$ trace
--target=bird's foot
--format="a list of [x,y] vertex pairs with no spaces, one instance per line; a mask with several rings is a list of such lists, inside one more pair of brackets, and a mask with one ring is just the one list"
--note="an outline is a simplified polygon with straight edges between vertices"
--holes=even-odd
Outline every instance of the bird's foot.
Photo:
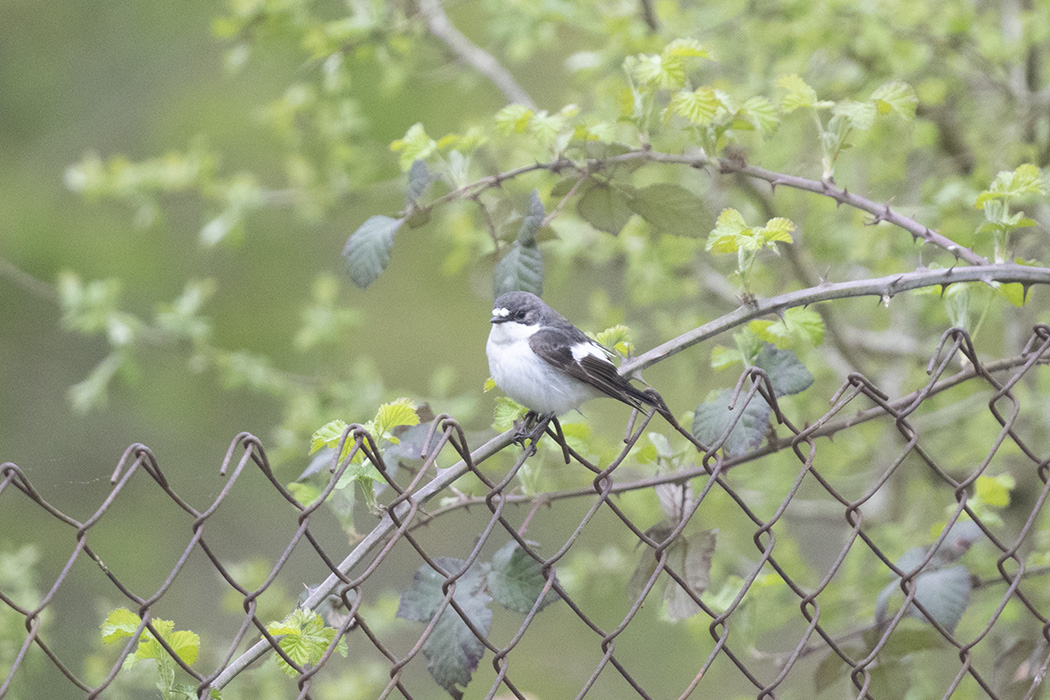
[[515,432],[513,440],[524,448],[530,440],[534,446],[546,429],[554,415],[542,415],[530,410],[525,416],[522,421],[515,421]]

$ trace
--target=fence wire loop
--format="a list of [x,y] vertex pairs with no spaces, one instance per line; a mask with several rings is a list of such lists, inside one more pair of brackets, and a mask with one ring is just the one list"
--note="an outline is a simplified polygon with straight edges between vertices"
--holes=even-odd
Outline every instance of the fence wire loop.
[[[101,505],[83,522],[47,502],[16,463],[0,463],[0,508],[65,528],[70,538],[43,593],[30,602],[0,585],[0,611],[25,629],[11,647],[0,697],[45,669],[81,696],[95,699],[122,682],[121,666],[148,638],[156,641],[203,698],[236,682],[264,656],[280,658],[289,668],[288,697],[322,698],[324,685],[366,663],[382,670],[371,697],[425,698],[437,692],[426,671],[446,649],[451,628],[459,650],[472,649],[472,666],[450,686],[481,684],[485,698],[545,696],[552,675],[535,669],[558,668],[558,683],[577,697],[792,697],[811,692],[838,663],[838,695],[873,700],[888,697],[884,676],[902,639],[936,637],[943,669],[936,692],[1008,700],[1037,697],[1050,664],[1050,596],[1035,578],[1050,574],[1050,566],[1034,560],[1050,519],[1050,460],[1045,401],[1040,394],[1050,359],[1050,324],[1037,324],[1015,357],[981,359],[969,334],[955,327],[941,334],[918,385],[899,396],[856,371],[843,378],[822,415],[800,416],[799,404],[780,398],[770,374],[756,366],[743,371],[728,396],[728,424],[709,446],[680,425],[656,390],[646,389],[654,408],[630,413],[622,443],[596,457],[556,420],[535,424],[526,439],[512,431],[472,449],[466,429],[447,412],[431,417],[398,456],[357,422],[344,428],[327,468],[319,499],[301,504],[272,467],[261,440],[246,431],[234,436],[221,462],[218,494],[199,509],[182,498],[148,446],[133,443],[119,456]],[[157,588],[146,591],[117,565],[99,530],[140,470],[147,473],[153,499],[174,504],[184,524],[176,561]],[[252,463],[282,502],[264,518],[289,525],[259,582],[240,582],[215,516]],[[138,614],[139,624],[106,658],[107,668],[77,675],[81,662],[51,640],[78,631],[61,627],[70,605],[61,595],[80,586],[86,563],[101,574],[109,596]],[[168,601],[203,573],[237,598],[242,614],[212,611],[234,622],[232,636],[189,664],[165,630]],[[331,636],[311,657],[295,651],[263,616],[268,594],[301,576],[297,563],[305,553],[326,579],[309,581],[300,606],[321,616]],[[380,512],[366,535],[333,538],[329,500],[353,463],[374,466]],[[886,525],[907,514],[892,514],[894,488],[918,471],[943,524],[911,550]],[[432,609],[422,624],[391,624],[382,596],[428,583]],[[751,402],[766,402],[771,417],[764,444],[742,455],[723,450]],[[507,551],[530,577],[531,595],[490,625]],[[858,571],[883,583],[879,601],[855,601],[856,611],[843,612],[842,589]],[[980,490],[1006,474],[1018,484],[1007,521],[990,510]],[[638,459],[650,431],[664,431],[676,454],[653,475]],[[1008,668],[1009,693],[998,669],[1005,643],[1019,629],[1035,641],[1028,661]],[[780,597],[770,638],[749,638],[755,608],[774,587]],[[984,423],[979,454],[957,455],[952,431],[967,430],[973,415]],[[930,581],[949,581],[957,587],[967,617],[948,616]],[[701,620],[709,639],[687,639],[651,610]],[[576,485],[542,493],[529,489],[535,463]],[[863,464],[842,467],[853,456],[829,440],[840,435],[873,442]],[[599,602],[578,582],[590,575],[616,577],[616,593]],[[655,489],[664,520],[625,495]],[[606,566],[590,546],[640,560],[634,572],[622,560]],[[827,528],[820,538],[798,539],[793,531],[817,521]],[[958,570],[964,557],[988,562],[980,576]],[[646,649],[652,667],[639,663],[639,638],[659,649]],[[653,671],[664,658],[675,659],[663,677]],[[498,468],[485,461],[509,448]],[[657,625],[668,634],[634,633]]]

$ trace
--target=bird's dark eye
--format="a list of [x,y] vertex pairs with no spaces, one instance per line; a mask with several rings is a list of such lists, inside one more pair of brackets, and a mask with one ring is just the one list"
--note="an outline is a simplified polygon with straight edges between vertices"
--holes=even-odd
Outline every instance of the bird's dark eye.
[[524,320],[526,316],[526,311],[524,310],[517,310],[514,315],[515,320]]

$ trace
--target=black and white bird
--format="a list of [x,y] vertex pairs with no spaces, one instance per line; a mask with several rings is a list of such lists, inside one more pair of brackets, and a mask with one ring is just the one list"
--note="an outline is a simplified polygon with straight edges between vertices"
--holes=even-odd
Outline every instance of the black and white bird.
[[633,386],[617,372],[617,367],[611,361],[612,353],[586,335],[533,293],[517,291],[506,293],[496,299],[491,318],[492,327],[486,345],[491,376],[503,392],[540,416],[554,417],[578,408],[584,401],[603,396],[612,397],[640,411],[644,405],[662,408],[657,399]]

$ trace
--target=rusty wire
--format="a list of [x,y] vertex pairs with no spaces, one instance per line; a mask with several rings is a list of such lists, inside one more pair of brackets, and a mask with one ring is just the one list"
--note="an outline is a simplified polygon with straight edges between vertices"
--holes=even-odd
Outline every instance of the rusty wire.
[[[747,454],[726,456],[719,448],[726,437],[705,448],[670,418],[674,429],[701,450],[700,464],[642,479],[616,481],[616,473],[658,415],[633,415],[621,450],[608,464],[597,464],[572,448],[553,424],[545,434],[572,463],[594,473],[591,486],[531,496],[513,490],[518,472],[536,452],[535,443],[520,452],[511,467],[497,477],[480,466],[491,456],[514,445],[507,433],[472,451],[462,428],[450,415],[439,415],[431,424],[422,465],[398,482],[373,438],[359,425],[349,426],[336,453],[349,455],[333,464],[324,495],[330,494],[355,453],[363,453],[382,473],[392,494],[380,523],[340,562],[311,528],[322,501],[303,507],[274,474],[259,439],[245,432],[233,439],[220,469],[227,482],[207,509],[197,510],[175,492],[148,446],[131,444],[115,467],[110,494],[83,523],[53,507],[13,462],[0,465],[0,509],[38,509],[71,530],[75,546],[47,592],[30,607],[0,590],[0,602],[23,618],[26,635],[0,687],[0,698],[8,691],[31,649],[36,647],[84,698],[103,696],[146,629],[157,637],[205,698],[211,689],[232,686],[255,659],[276,653],[296,671],[296,697],[309,699],[314,681],[331,667],[348,662],[333,654],[340,639],[374,650],[387,661],[389,680],[376,697],[433,697],[437,689],[408,682],[405,669],[415,666],[439,618],[438,614],[407,644],[389,638],[361,607],[392,553],[409,550],[444,579],[440,611],[455,610],[489,653],[493,675],[486,697],[531,697],[525,673],[511,672],[550,661],[514,655],[540,613],[541,601],[550,590],[563,602],[562,611],[590,630],[599,661],[581,671],[577,697],[595,697],[596,683],[612,674],[625,683],[630,697],[663,697],[632,672],[616,648],[658,582],[669,579],[695,601],[714,645],[704,657],[682,656],[688,679],[677,691],[681,699],[704,691],[704,681],[714,665],[735,668],[757,698],[773,698],[793,687],[809,690],[813,679],[799,667],[816,652],[837,658],[846,669],[854,698],[876,698],[871,689],[883,650],[909,610],[918,610],[959,658],[955,675],[939,692],[949,698],[968,678],[985,697],[1002,698],[990,677],[996,670],[974,658],[1011,602],[1039,626],[1041,658],[1034,659],[1026,696],[1035,698],[1050,661],[1050,609],[1031,581],[1049,567],[1027,569],[1024,552],[1031,550],[1037,523],[1050,492],[1050,457],[1019,434],[1021,412],[1046,427],[1043,405],[1022,406],[1015,388],[1050,361],[1050,327],[1038,325],[1018,356],[986,363],[978,357],[968,336],[958,329],[945,333],[928,366],[929,381],[908,395],[893,399],[861,374],[851,374],[831,398],[828,412],[799,426],[781,409],[768,378],[756,367],[741,375],[730,402],[746,404],[759,396],[770,405],[775,426],[765,445]],[[108,569],[89,544],[90,534],[138,472],[145,472],[161,493],[192,518],[191,536],[164,582],[150,595],[137,594]],[[55,651],[41,618],[82,557],[96,564],[142,621],[100,682],[89,684]],[[205,536],[209,521],[249,466],[258,469],[295,515],[295,531],[260,587],[250,590],[239,583]],[[601,513],[612,514],[655,559],[658,565],[616,625],[602,624],[556,578],[557,567]],[[197,551],[242,600],[244,617],[224,653],[215,656],[211,670],[202,671],[180,660],[154,627],[154,610]],[[965,639],[940,624],[917,597],[916,579],[948,537],[951,526],[963,518],[974,521],[995,550],[998,575],[975,580],[975,588],[1006,587],[979,633]],[[722,609],[715,608],[668,565],[668,550],[714,492],[727,497],[752,525],[753,559],[735,597]],[[334,594],[347,610],[333,641],[318,664],[304,668],[283,651],[258,614],[258,602],[299,547],[316,553],[331,575],[303,603],[312,609]],[[498,642],[478,629],[454,597],[457,584],[498,534],[509,536],[540,565],[545,581],[543,594],[506,641]],[[951,493],[955,503],[946,526],[916,567],[903,571],[865,523],[866,507],[899,471],[916,462]],[[991,392],[986,409],[1001,429],[964,478],[959,479],[923,443],[913,417],[925,401],[969,382]],[[838,509],[843,527],[842,545],[816,586],[801,583],[778,554],[776,528],[805,484],[816,484]],[[822,609],[822,595],[834,586],[848,556],[857,553],[875,560],[889,582],[897,578],[904,602],[889,619],[846,634]],[[877,418],[890,420],[901,446],[882,451],[878,474],[861,495],[850,498],[836,489],[819,459],[820,441]],[[1015,469],[1031,468],[1042,485],[1021,527],[1009,538],[985,521],[969,503],[974,483],[1008,444]],[[802,632],[770,662],[754,654],[761,641],[742,637],[736,618],[759,578],[772,572],[793,595]],[[633,519],[615,495],[703,477],[703,486],[682,506],[679,521],[658,539]],[[770,514],[763,517],[731,474],[741,466],[780,452],[795,457],[798,471]],[[440,528],[445,514],[472,509],[488,514],[459,570],[446,570],[417,533],[422,527]],[[526,528],[542,507],[560,500],[585,498],[591,501],[565,541],[546,557],[525,535]],[[465,477],[483,485],[484,495],[458,495],[451,503],[427,510],[427,503]],[[507,509],[516,504],[532,506],[522,524],[514,525]],[[433,475],[438,456],[453,452],[460,462]],[[872,641],[861,653],[849,642],[861,631]]]

